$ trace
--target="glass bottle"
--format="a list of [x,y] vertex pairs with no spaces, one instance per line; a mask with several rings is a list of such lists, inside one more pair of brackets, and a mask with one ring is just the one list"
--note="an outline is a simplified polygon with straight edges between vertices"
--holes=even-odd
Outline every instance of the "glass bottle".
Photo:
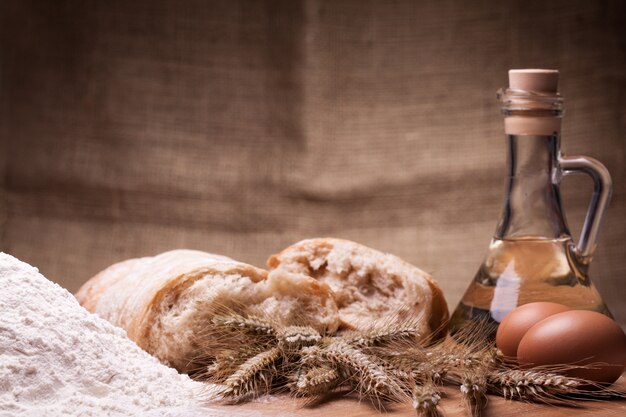
[[[588,276],[589,265],[595,250],[598,231],[611,194],[611,178],[606,168],[595,159],[583,156],[567,157],[562,155],[560,149],[560,133],[563,99],[557,92],[559,72],[555,70],[510,70],[509,75],[510,88],[499,90],[498,97],[502,100],[508,156],[505,197],[502,214],[486,256],[476,275],[467,289],[451,318],[450,327],[452,332],[459,331],[470,319],[485,318],[494,332],[502,318],[516,306],[537,301],[548,301],[564,304],[576,309],[594,310],[610,316],[610,312]],[[569,231],[561,205],[559,187],[562,177],[571,173],[585,173],[593,179],[594,190],[579,241],[576,245]]]

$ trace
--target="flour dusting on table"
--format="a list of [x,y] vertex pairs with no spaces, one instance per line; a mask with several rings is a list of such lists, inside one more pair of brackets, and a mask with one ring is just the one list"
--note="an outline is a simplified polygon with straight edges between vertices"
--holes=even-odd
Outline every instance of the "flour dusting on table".
[[76,416],[120,416],[139,415],[151,410],[151,415],[162,410],[164,415],[178,407],[198,406],[194,398],[203,388],[203,384],[191,381],[186,375],[180,375],[174,369],[164,366],[126,337],[125,332],[82,308],[69,292],[41,275],[37,269],[6,254],[0,252],[0,416],[35,416],[39,417]]

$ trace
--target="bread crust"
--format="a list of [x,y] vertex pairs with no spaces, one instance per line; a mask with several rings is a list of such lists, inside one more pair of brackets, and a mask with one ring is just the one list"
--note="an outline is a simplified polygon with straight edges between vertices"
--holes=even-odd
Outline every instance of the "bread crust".
[[[343,328],[353,328],[362,329],[377,321],[402,321],[411,316],[421,316],[424,323],[423,338],[439,339],[445,336],[449,315],[446,301],[441,289],[433,278],[424,271],[393,255],[384,253],[348,240],[332,238],[314,238],[298,242],[270,257],[267,262],[270,276],[288,271],[302,273],[329,284],[335,293]],[[346,289],[354,287],[361,292],[356,298],[346,293]],[[379,309],[373,309],[374,304],[379,304]],[[370,320],[358,320],[367,316]],[[387,286],[395,289],[391,293]]]

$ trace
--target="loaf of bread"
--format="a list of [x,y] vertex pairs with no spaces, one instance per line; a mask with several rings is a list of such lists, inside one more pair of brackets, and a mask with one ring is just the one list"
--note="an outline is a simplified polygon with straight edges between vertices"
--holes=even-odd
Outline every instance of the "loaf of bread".
[[444,335],[448,312],[442,292],[431,276],[416,267],[394,256],[345,240],[327,238],[303,240],[268,258],[269,272],[223,256],[192,250],[175,250],[152,257],[132,259],[112,265],[86,282],[76,294],[77,299],[88,310],[125,329],[130,339],[163,362],[183,372],[194,371],[197,357],[206,363],[207,352],[202,351],[202,336],[214,316],[229,311],[244,315],[263,316],[284,325],[308,325],[322,333],[330,334],[342,329],[370,329],[374,323],[401,323],[409,319],[419,324],[418,333],[425,339],[437,339]]
[[112,265],[95,276],[83,285],[76,295],[80,303],[88,310],[125,329],[130,339],[163,362],[183,372],[194,370],[194,359],[202,356],[200,336],[214,315],[227,310],[248,315],[263,315],[284,324],[298,323],[311,326],[322,332],[335,332],[339,324],[338,310],[329,286],[303,274],[289,273],[270,278],[265,270],[221,256],[193,250],[175,250],[152,257],[132,259]]
[[333,292],[341,320],[341,328],[362,330],[371,327],[373,322],[398,323],[419,317],[418,322],[423,326],[420,333],[423,338],[438,339],[445,335],[448,316],[447,304],[440,288],[429,274],[395,256],[377,251],[351,241],[331,238],[318,238],[300,241],[268,259],[269,275],[272,279],[280,280],[290,274],[304,274],[330,286]]

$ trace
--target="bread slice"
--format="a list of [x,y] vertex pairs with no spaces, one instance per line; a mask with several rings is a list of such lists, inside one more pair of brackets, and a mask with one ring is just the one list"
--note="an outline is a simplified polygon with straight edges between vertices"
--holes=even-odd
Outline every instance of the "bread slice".
[[267,264],[270,269],[269,276],[277,280],[294,273],[307,275],[323,283],[328,284],[334,293],[341,320],[341,328],[364,330],[371,327],[375,323],[400,323],[420,317],[419,322],[424,323],[419,335],[423,338],[438,339],[445,335],[448,316],[447,305],[440,287],[429,274],[395,256],[378,251],[351,241],[332,238],[315,238],[301,241],[270,257]]
[[268,278],[267,271],[218,255],[192,250],[175,250],[155,256],[128,260],[111,266],[98,274],[82,286],[75,296],[86,309],[125,329],[129,337],[145,350],[181,372],[187,372],[194,369],[194,359],[205,354],[200,347],[202,343],[199,337],[214,315],[227,309],[246,314],[264,315],[284,324],[303,323],[311,326],[322,332],[335,332],[339,324],[338,311],[329,286],[304,275],[286,274],[278,278]]

